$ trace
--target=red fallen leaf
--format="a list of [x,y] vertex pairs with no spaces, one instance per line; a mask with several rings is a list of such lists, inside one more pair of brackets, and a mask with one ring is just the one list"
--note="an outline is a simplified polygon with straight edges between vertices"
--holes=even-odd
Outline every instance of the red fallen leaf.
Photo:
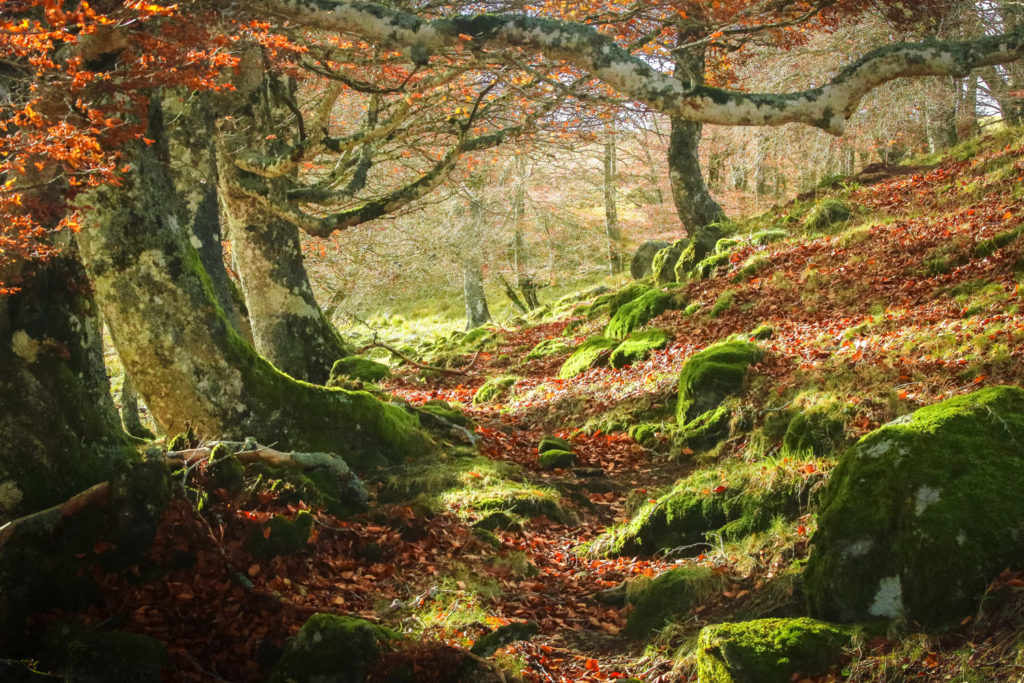
[[799,525],[797,529],[797,533],[801,536],[805,536],[807,531],[806,527],[803,525]]
[[599,664],[597,660],[592,658],[588,658],[585,663],[585,668],[591,671],[595,671],[595,672],[600,670]]
[[688,447],[684,447],[681,452],[684,455],[692,455],[694,454],[694,450]]
[[713,490],[714,493],[721,493],[727,490],[728,487],[724,485],[720,485],[714,489]]
[[910,393],[906,390],[901,390],[898,395],[898,398],[902,400],[907,398],[909,394]]

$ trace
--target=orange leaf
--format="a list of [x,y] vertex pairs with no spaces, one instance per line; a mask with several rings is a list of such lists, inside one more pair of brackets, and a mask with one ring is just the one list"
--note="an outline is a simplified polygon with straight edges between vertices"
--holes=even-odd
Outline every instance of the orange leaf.
[[595,672],[600,670],[599,664],[597,660],[589,657],[586,661],[585,666],[586,669],[591,671],[595,671]]

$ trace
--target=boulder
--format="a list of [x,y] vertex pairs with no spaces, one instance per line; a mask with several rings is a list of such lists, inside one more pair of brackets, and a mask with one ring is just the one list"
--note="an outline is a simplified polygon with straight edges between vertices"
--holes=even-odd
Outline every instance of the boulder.
[[609,363],[612,368],[619,369],[647,359],[653,350],[664,349],[671,339],[668,333],[658,328],[645,331],[633,333],[614,349],[609,359]]
[[577,458],[575,454],[570,451],[554,449],[539,454],[538,459],[538,466],[543,470],[548,470],[563,469],[571,467],[577,463]]
[[559,372],[559,379],[570,379],[593,367],[597,367],[606,363],[611,352],[618,344],[617,340],[601,336],[588,339],[578,346],[574,352],[563,364]]
[[615,339],[623,339],[668,309],[672,300],[672,296],[658,289],[650,289],[637,298],[619,307],[611,318],[605,332],[606,336]]
[[538,453],[542,454],[552,450],[573,451],[572,443],[568,440],[554,435],[545,435],[540,441],[537,447]]
[[274,666],[270,679],[271,683],[363,683],[373,664],[379,659],[388,643],[399,637],[393,632],[363,619],[319,613],[308,618],[295,637],[289,640],[280,659]]
[[866,435],[842,456],[826,488],[805,576],[805,593],[811,615],[832,621],[903,620],[929,627],[953,626],[975,612],[989,582],[1005,567],[1024,564],[1024,499],[1019,492],[1024,477],[1024,388],[1004,386],[988,388],[919,409]]
[[686,619],[702,601],[725,588],[727,580],[723,575],[703,566],[673,568],[650,580],[635,581],[627,586],[627,603],[634,606],[628,616],[624,632],[628,637],[639,638],[649,635],[663,627],[669,619]]
[[675,281],[675,270],[676,264],[684,250],[689,244],[689,240],[684,238],[657,252],[652,262],[652,271],[656,283],[661,284],[667,284]]
[[495,401],[504,398],[509,395],[514,384],[519,378],[515,376],[509,375],[490,378],[482,385],[479,388],[474,395],[472,401],[474,405],[478,405]]
[[727,397],[736,393],[742,388],[746,372],[750,365],[759,361],[763,356],[763,351],[754,344],[741,341],[728,341],[710,346],[689,358],[681,371],[676,412],[678,424],[682,425],[720,406]]
[[851,639],[850,629],[807,618],[788,619],[762,619],[746,622],[713,624],[703,628],[698,639],[697,654],[698,683],[788,683],[822,675],[839,662]]
[[810,231],[828,231],[838,225],[846,223],[852,216],[852,211],[850,207],[839,199],[826,199],[813,207],[804,220],[804,227]]
[[671,246],[670,243],[658,240],[649,240],[640,245],[632,258],[630,265],[630,271],[631,275],[634,279],[639,280],[644,278],[651,274],[653,261],[657,253],[663,249]]
[[380,382],[391,376],[390,368],[385,364],[358,356],[347,356],[336,361],[331,370],[329,383],[335,383],[341,377],[347,377],[365,382]]

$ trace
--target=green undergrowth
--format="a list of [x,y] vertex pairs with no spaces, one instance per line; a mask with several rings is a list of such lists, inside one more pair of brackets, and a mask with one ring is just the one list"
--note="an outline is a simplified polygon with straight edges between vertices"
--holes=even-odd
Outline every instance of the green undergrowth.
[[413,501],[435,512],[445,511],[452,512],[470,521],[480,520],[494,513],[505,513],[516,523],[543,515],[554,521],[569,523],[575,521],[575,514],[554,489],[534,485],[526,480],[525,472],[518,465],[467,454],[457,454],[426,464],[405,467],[383,476],[377,499],[383,502]]

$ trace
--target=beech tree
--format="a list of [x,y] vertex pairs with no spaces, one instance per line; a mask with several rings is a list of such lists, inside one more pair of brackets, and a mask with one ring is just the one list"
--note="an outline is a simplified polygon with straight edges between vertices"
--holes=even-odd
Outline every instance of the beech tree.
[[[127,456],[128,444],[103,393],[106,378],[95,364],[92,301],[71,247],[56,254],[63,232],[76,228],[86,271],[126,368],[159,424],[171,433],[190,425],[203,436],[254,437],[290,449],[333,451],[346,457],[357,470],[406,460],[430,448],[412,413],[364,393],[326,389],[295,380],[261,357],[228,318],[188,232],[170,171],[174,160],[162,98],[173,87],[237,98],[259,95],[259,87],[278,88],[281,108],[239,124],[234,116],[247,113],[244,102],[224,115],[217,136],[232,165],[218,157],[218,185],[233,224],[259,228],[270,217],[320,235],[350,225],[351,209],[294,214],[294,203],[316,188],[277,187],[277,180],[298,172],[310,148],[328,148],[329,134],[305,130],[263,58],[305,53],[290,37],[299,32],[356,42],[371,63],[380,50],[401,50],[412,71],[438,63],[517,64],[527,56],[567,65],[624,96],[683,121],[741,125],[775,125],[796,121],[838,134],[866,91],[897,77],[968,74],[972,69],[1011,62],[1024,55],[1024,32],[1018,31],[967,41],[931,41],[881,46],[821,85],[798,93],[744,93],[680,79],[584,23],[523,14],[424,17],[387,7],[363,3],[248,0],[221,11],[219,4],[169,7],[131,3],[103,14],[84,4],[71,9],[57,1],[16,3],[0,24],[0,44],[6,72],[2,135],[0,142],[5,244],[0,278],[11,291],[0,302],[0,413],[21,418],[0,423],[0,488],[6,501],[0,516],[9,516],[56,499],[70,480],[33,480],[34,470],[83,472],[81,479],[104,477],[104,468],[91,465]],[[488,102],[490,81],[477,82],[474,98],[445,115],[456,141],[449,149],[455,157],[500,133],[472,130],[475,117]],[[425,192],[454,161],[446,152],[415,179],[354,211],[364,221],[384,214],[416,192]],[[279,158],[251,160],[231,147],[232,140],[273,142],[271,125],[289,111],[294,134],[281,156],[274,144],[258,145],[252,153]],[[567,81],[540,74],[528,77],[561,97]],[[67,399],[58,410],[35,411],[25,407],[57,396]],[[229,187],[235,167],[256,178],[255,188],[246,189],[246,177]],[[34,325],[24,316],[33,306],[48,313]],[[51,255],[47,263],[25,261],[43,251]],[[255,70],[243,63],[255,52]],[[63,299],[65,308],[46,308]]]

